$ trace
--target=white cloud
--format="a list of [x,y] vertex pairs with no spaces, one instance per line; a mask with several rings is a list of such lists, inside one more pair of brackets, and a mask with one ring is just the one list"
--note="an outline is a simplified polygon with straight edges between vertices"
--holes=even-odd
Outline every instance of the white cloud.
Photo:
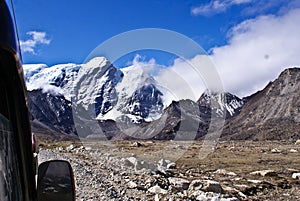
[[160,68],[158,72],[155,77],[155,80],[162,86],[164,94],[168,93],[169,100],[165,101],[169,104],[173,100],[190,99],[195,101],[199,99],[200,95],[202,94],[205,89],[205,83],[201,76],[201,73],[195,69],[195,60],[189,60],[175,59],[174,64],[166,68]]
[[[168,105],[174,100],[176,101],[184,99],[190,99],[196,101],[200,98],[201,94],[208,88],[211,90],[216,90],[220,88],[220,79],[218,83],[216,76],[216,71],[212,70],[213,66],[211,59],[208,55],[198,55],[192,59],[186,60],[179,58],[174,60],[173,65],[167,67],[157,64],[155,60],[151,58],[148,62],[142,61],[144,57],[137,55],[131,63],[132,65],[141,69],[148,74],[150,74],[154,77],[156,84],[164,95],[164,102]],[[135,82],[138,83],[137,78]],[[130,84],[134,85],[135,83]],[[135,70],[136,72],[139,70]]]
[[[193,100],[197,100],[206,88],[214,89],[214,84],[217,80],[212,69],[214,63],[223,84],[224,90],[239,96],[244,97],[263,89],[269,82],[275,80],[284,69],[291,67],[300,67],[300,9],[293,9],[280,16],[271,15],[261,16],[254,19],[247,20],[233,27],[228,33],[228,44],[223,46],[212,48],[210,56],[199,55],[194,58],[189,60],[175,59],[174,64],[167,67],[157,65],[154,59],[147,62],[140,62],[141,57],[136,57],[132,63],[135,65],[152,65],[156,70],[154,71],[155,79],[164,87],[165,93],[169,93],[170,100],[176,100],[189,98]],[[200,64],[200,73],[193,67]]]
[[247,20],[236,26],[229,32],[229,40],[228,45],[213,48],[211,57],[216,64],[226,90],[242,97],[253,93],[261,89],[270,81],[274,80],[279,74],[283,70],[288,67],[300,66],[300,26],[300,9],[293,9],[281,16],[270,15],[257,17],[256,19]]
[[241,5],[246,5],[240,9],[240,11],[241,15],[246,16],[250,16],[262,14],[267,14],[280,12],[283,13],[286,11],[292,9],[290,8],[295,8],[300,7],[300,0],[291,0],[287,2],[286,0],[211,0],[209,3],[200,5],[201,6],[193,7],[191,8],[191,12],[193,15],[212,16],[221,13],[223,13],[230,9],[231,7]]
[[30,36],[30,39],[23,41],[22,39],[20,42],[21,49],[23,53],[27,52],[32,54],[36,54],[36,50],[37,46],[42,44],[47,45],[49,45],[51,41],[52,40],[46,39],[46,34],[45,32],[31,31],[26,33],[26,34]]
[[224,12],[234,5],[238,5],[248,3],[249,3],[253,0],[212,0],[207,4],[196,7],[194,7],[191,9],[191,13],[194,15],[198,15],[209,16]]

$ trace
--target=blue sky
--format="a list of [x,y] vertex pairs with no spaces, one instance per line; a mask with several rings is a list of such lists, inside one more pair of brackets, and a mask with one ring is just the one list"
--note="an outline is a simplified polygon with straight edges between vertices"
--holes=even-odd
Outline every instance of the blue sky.
[[225,33],[221,28],[229,25],[218,17],[214,18],[199,17],[191,14],[191,8],[199,3],[191,1],[136,1],[132,0],[126,1],[100,1],[96,0],[82,1],[61,1],[55,0],[49,1],[41,0],[21,1],[15,0],[15,7],[21,40],[27,40],[32,37],[26,33],[30,31],[37,31],[46,33],[45,39],[51,40],[50,44],[41,44],[37,45],[35,53],[29,52],[24,52],[24,63],[43,62],[50,65],[63,62],[74,62],[79,63],[83,62],[85,58],[96,46],[109,38],[126,31],[143,28],[161,28],[173,30],[188,36],[196,41],[204,47],[208,49],[217,43],[225,43],[224,37]]
[[49,1],[43,0],[34,0],[28,1],[14,0],[17,19],[21,40],[25,41],[33,37],[28,32],[36,31],[46,33],[45,38],[50,42],[45,44],[38,44],[34,47],[35,52],[23,52],[24,63],[45,63],[50,64],[72,62],[81,63],[91,50],[92,50],[99,44],[113,36],[129,30],[144,28],[160,28],[172,30],[178,32],[187,36],[199,43],[204,49],[208,50],[213,47],[225,44],[227,40],[227,33],[230,28],[244,20],[259,14],[277,12],[280,3],[271,6],[271,8],[257,13],[250,12],[243,14],[244,10],[253,5],[247,3],[236,5],[224,1],[224,8],[210,8],[211,1],[196,1],[162,0],[140,1],[134,0],[104,1],[94,0],[84,1],[76,0],[71,2],[69,1],[53,0]]
[[[287,67],[300,65],[298,52],[299,36],[300,0],[185,0],[125,0],[100,1],[96,0],[81,1],[53,0],[49,1],[43,0],[33,0],[27,1],[13,0],[15,9],[24,63],[44,63],[50,66],[59,63],[82,63],[91,51],[104,41],[118,34],[135,29],[148,28],[162,28],[178,32],[194,40],[206,50],[216,64],[227,89],[232,91],[241,96],[248,95],[263,86],[270,80],[274,79],[280,71]],[[156,55],[160,58],[156,58],[157,63],[169,64],[172,57]],[[250,89],[248,84],[252,83]]]

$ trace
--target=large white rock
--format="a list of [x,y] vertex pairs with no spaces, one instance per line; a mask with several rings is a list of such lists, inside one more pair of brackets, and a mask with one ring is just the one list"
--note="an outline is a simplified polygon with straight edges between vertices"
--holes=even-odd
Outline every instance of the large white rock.
[[277,173],[273,170],[262,170],[258,171],[255,171],[250,173],[251,175],[260,176],[266,177],[267,176],[277,176]]
[[148,191],[148,192],[156,194],[167,194],[168,191],[164,189],[163,190],[160,186],[156,185],[154,186],[149,188]]
[[290,151],[288,152],[293,153],[297,153],[299,152],[295,149],[290,149]]
[[129,157],[125,159],[123,159],[123,161],[124,165],[129,166],[131,166],[135,168],[135,170],[147,169],[151,169],[151,170],[155,169],[154,165],[151,163],[141,160],[138,159],[134,157]]
[[233,172],[228,171],[224,169],[219,169],[217,170],[213,173],[224,175],[232,176],[236,176],[237,174]]
[[292,176],[292,178],[296,179],[300,179],[300,173],[293,173]]
[[128,188],[133,189],[133,188],[137,188],[138,187],[137,183],[133,181],[129,181],[128,184]]

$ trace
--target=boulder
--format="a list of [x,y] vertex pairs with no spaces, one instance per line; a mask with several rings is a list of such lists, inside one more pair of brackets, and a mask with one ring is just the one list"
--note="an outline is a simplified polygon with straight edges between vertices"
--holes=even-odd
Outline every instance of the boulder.
[[264,181],[259,180],[255,180],[249,179],[247,181],[254,184],[260,184]]
[[232,176],[236,176],[237,174],[233,172],[228,171],[224,169],[219,169],[214,172],[216,174],[225,175]]
[[165,177],[170,177],[174,176],[174,173],[172,169],[168,169],[167,167],[161,166],[158,165],[156,172],[157,173]]
[[281,153],[282,151],[276,148],[275,148],[271,150],[271,153]]
[[268,177],[277,176],[277,173],[273,170],[259,170],[261,171],[256,171],[249,173],[252,175],[259,176]]
[[143,145],[139,142],[135,142],[131,145],[134,147],[141,147]]
[[221,193],[223,192],[223,190],[219,182],[214,181],[210,180],[205,180],[205,184],[202,189],[202,190],[210,192]]
[[296,153],[299,152],[295,149],[290,149],[290,153]]
[[128,185],[128,188],[133,189],[138,187],[137,183],[133,181],[129,181],[127,185]]
[[76,145],[72,144],[67,147],[66,148],[67,151],[70,151],[75,149],[76,147]]
[[139,160],[135,157],[130,157],[123,159],[124,166],[125,165],[130,167],[130,166],[134,167],[135,170],[148,169],[152,169],[152,170],[154,169],[154,165],[145,161]]
[[177,165],[173,162],[169,160],[162,159],[160,160],[159,160],[157,164],[158,166],[162,166],[164,167],[171,168],[167,166],[174,166],[175,164],[175,166]]
[[56,149],[59,151],[64,151],[64,148],[61,146]]
[[85,147],[83,148],[87,151],[91,151],[93,149],[90,147]]
[[180,190],[187,190],[189,187],[190,183],[191,182],[185,179],[181,178],[170,177],[172,178],[168,178],[169,183],[173,186],[171,187],[173,187]]
[[211,180],[193,180],[190,185],[189,187],[189,191],[201,190],[207,192],[222,193],[223,191],[223,189],[219,182]]
[[160,186],[156,185],[154,186],[149,188],[148,191],[149,192],[155,194],[167,194],[168,191],[164,189],[163,190]]
[[157,166],[156,172],[161,175],[165,177],[170,177],[174,176],[174,172],[173,171],[176,167],[176,163],[172,162],[173,161],[167,160],[162,159],[158,161]]
[[293,179],[300,179],[300,173],[293,173],[292,176]]
[[170,169],[175,169],[176,167],[176,163],[172,162],[168,164],[167,163],[167,168]]
[[191,195],[189,195],[189,197],[191,200],[204,201],[239,201],[239,199],[234,197],[230,198],[220,198],[220,194],[218,193],[208,192],[200,191],[196,191]]
[[134,157],[130,157],[126,158],[122,159],[122,160],[124,164],[124,165],[129,166],[133,166],[134,167],[137,162],[138,164],[138,159]]

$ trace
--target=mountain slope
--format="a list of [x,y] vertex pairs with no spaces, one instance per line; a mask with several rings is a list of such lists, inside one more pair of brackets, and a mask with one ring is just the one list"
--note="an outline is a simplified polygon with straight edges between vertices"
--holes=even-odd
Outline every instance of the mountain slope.
[[300,101],[299,97],[300,87],[300,68],[291,68],[284,70],[275,81],[269,83],[264,89],[249,97],[247,102],[241,110],[240,114],[229,120],[225,126],[223,133],[222,138],[228,140],[230,139],[239,140],[253,139],[258,140],[279,140],[286,139],[284,140],[299,139],[300,137]]
[[[232,109],[225,103],[218,99],[227,96],[227,100],[229,103],[242,101],[236,97],[228,93],[225,95],[218,94],[210,95],[203,95],[199,102],[195,102],[189,99],[177,101],[173,101],[167,108],[163,110],[162,114],[159,119],[139,124],[130,123],[126,124],[119,122],[111,121],[99,121],[102,130],[108,139],[144,139],[167,140],[193,140],[203,138],[208,132],[210,127],[212,115],[217,117],[217,121],[226,117],[222,114],[228,114]],[[205,104],[203,98],[205,97]]]
[[54,96],[49,93],[44,93],[40,90],[27,91],[28,105],[31,116],[31,120],[33,123],[33,132],[40,132],[42,128],[42,130],[52,130],[59,133],[70,134],[76,134],[76,132],[72,114],[71,102],[67,100],[62,96],[58,95]]
[[221,117],[230,118],[238,114],[243,106],[244,105],[244,101],[236,96],[230,93],[211,93],[207,91],[205,91],[201,96],[198,101],[197,101],[200,106],[200,107],[204,109],[209,108],[210,111],[206,111],[209,113],[214,112],[217,116]]

